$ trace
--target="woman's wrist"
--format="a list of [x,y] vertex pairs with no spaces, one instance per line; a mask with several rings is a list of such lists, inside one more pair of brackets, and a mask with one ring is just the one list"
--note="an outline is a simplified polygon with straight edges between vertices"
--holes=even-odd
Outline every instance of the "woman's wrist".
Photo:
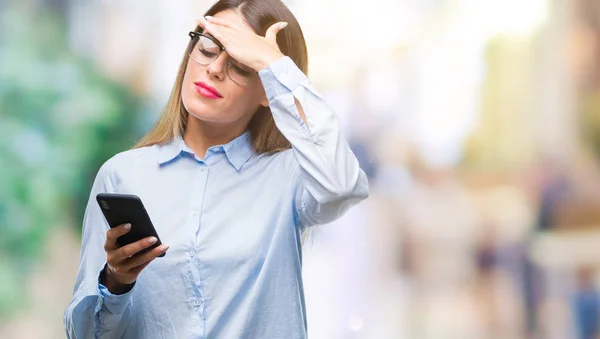
[[102,273],[100,282],[113,294],[117,295],[126,293],[130,291],[135,283],[128,284],[124,284],[117,281],[117,280],[106,266]]
[[267,54],[269,55],[264,55],[259,59],[254,67],[254,68],[257,72],[270,66],[270,65],[284,56],[283,54],[279,52],[274,50],[273,53]]

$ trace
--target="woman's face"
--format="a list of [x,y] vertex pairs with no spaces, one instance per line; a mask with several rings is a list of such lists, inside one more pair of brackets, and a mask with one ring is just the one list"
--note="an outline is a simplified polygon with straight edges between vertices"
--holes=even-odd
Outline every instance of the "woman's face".
[[[205,122],[220,124],[247,124],[261,104],[268,104],[265,98],[265,93],[258,75],[250,84],[243,86],[231,80],[228,74],[228,60],[229,56],[225,50],[213,61],[208,65],[201,65],[190,58],[187,65],[182,86],[182,97],[183,105],[190,114]],[[214,17],[223,18],[240,24],[248,30],[254,32],[238,11],[226,10],[213,15]],[[218,92],[218,98],[206,90],[207,85]]]

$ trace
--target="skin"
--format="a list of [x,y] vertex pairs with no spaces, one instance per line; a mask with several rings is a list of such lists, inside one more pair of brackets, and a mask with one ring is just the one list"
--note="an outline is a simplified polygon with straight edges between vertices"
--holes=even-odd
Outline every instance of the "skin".
[[[200,18],[197,23],[209,34],[217,39],[226,49],[217,59],[207,66],[201,65],[192,60],[188,62],[182,85],[182,102],[189,113],[184,141],[202,159],[208,148],[214,145],[225,144],[236,138],[244,132],[255,111],[261,106],[268,106],[269,103],[259,77],[247,86],[242,86],[232,81],[227,75],[229,57],[257,72],[266,67],[283,56],[276,42],[276,34],[288,24],[279,22],[271,26],[263,37],[256,34],[238,11],[228,10],[217,13],[208,19]],[[107,231],[104,249],[107,255],[107,268],[102,279],[104,285],[114,294],[121,294],[127,292],[142,270],[159,255],[167,251],[169,246],[164,244],[146,253],[137,253],[157,242],[153,236],[119,248],[117,244],[117,238],[129,232],[131,225],[122,225]],[[202,96],[196,91],[194,83],[201,81],[216,89],[223,98],[211,99]],[[302,119],[306,120],[303,110],[298,101],[295,101]]]

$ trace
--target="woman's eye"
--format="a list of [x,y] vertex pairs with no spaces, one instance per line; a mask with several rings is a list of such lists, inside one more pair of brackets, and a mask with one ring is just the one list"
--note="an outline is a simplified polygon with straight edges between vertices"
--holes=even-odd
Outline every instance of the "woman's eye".
[[214,57],[218,54],[216,53],[210,52],[204,49],[200,49],[202,48],[199,49],[201,53],[207,57]]

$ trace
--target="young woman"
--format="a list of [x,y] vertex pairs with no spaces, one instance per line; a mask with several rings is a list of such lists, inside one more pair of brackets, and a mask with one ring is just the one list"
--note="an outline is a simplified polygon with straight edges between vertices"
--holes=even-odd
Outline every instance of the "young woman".
[[[223,0],[215,3],[199,21],[188,45],[169,101],[159,121],[134,149],[115,155],[101,167],[94,183],[84,219],[81,259],[73,297],[65,313],[65,325],[69,338],[307,338],[307,329],[301,270],[301,236],[310,226],[331,222],[368,195],[368,182],[341,133],[337,117],[307,80],[307,52],[303,35],[296,19],[280,0]],[[117,247],[116,239],[129,231],[130,224],[110,229],[95,201],[95,196],[102,192],[136,194],[142,199],[164,245],[147,252],[136,253],[156,242],[156,238],[147,238],[123,247]],[[166,251],[166,256],[153,260]]]

